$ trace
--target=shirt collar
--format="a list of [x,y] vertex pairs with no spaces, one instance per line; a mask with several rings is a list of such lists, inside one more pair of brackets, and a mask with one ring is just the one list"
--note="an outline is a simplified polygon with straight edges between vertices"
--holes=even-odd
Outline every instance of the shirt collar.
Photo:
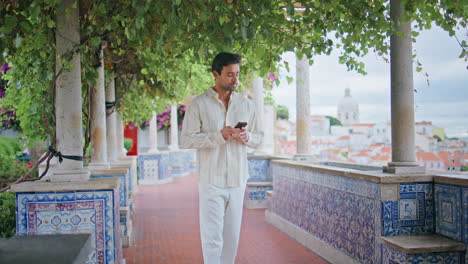
[[[211,97],[215,97],[216,99],[220,98],[218,96],[218,94],[214,89],[214,87],[210,87],[206,92],[207,95]],[[237,92],[235,91],[233,91],[231,95],[231,99],[235,97],[236,95],[237,97]]]

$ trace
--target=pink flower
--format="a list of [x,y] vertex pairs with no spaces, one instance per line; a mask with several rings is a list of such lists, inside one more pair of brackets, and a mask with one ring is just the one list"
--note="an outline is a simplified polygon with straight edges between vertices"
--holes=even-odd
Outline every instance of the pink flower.
[[6,63],[2,65],[0,69],[0,73],[6,74],[5,73],[9,70],[13,68],[11,67],[7,64]]
[[276,75],[272,72],[270,72],[267,79],[271,81],[272,82],[274,82],[276,79]]

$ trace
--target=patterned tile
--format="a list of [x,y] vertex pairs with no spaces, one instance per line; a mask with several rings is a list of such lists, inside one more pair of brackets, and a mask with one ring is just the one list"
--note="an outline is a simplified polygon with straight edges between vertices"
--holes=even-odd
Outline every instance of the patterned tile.
[[77,191],[76,190],[75,195],[76,200],[93,200],[94,198],[94,191]]
[[249,158],[248,163],[248,167],[249,177],[248,182],[255,182],[272,181],[272,179],[269,168],[270,168],[270,164],[271,160],[269,159],[261,159]]
[[437,264],[441,263],[448,264],[459,264],[463,263],[462,260],[462,253],[454,252],[442,253],[438,252],[438,253],[413,254],[408,255],[407,258],[407,263],[412,264],[418,264],[422,263],[426,264]]
[[311,169],[287,166],[283,166],[278,164],[272,164],[271,168],[273,179],[278,176],[287,176],[291,178],[318,185],[366,197],[376,199],[380,199],[380,185],[370,182],[363,181],[346,177],[339,176],[318,172]]
[[[22,202],[18,204],[17,217],[17,235],[59,234],[86,233],[92,233],[95,238],[93,242],[95,250],[87,263],[110,263],[114,258],[104,254],[107,249],[115,250],[116,240],[118,245],[120,238],[114,236],[114,229],[116,225],[114,213],[113,190],[101,190],[103,191],[85,192],[75,192],[47,193],[36,193],[32,194],[24,193],[17,193],[17,200]],[[52,201],[47,201],[51,196],[57,198]]]
[[461,187],[452,185],[440,184],[435,184],[436,216],[436,232],[449,237],[458,241],[463,241],[462,218],[461,191]]
[[407,255],[384,245],[382,245],[382,257],[383,255],[382,264],[418,264],[422,263],[429,264],[461,264],[464,254],[457,252],[433,253],[411,254]]
[[[275,194],[270,201],[269,210],[275,213],[321,240],[364,263],[375,263],[375,224],[378,205],[380,201],[375,200],[350,193],[322,186],[287,176],[274,174],[274,181]],[[302,173],[307,173],[307,171],[302,171]]]
[[406,262],[406,255],[400,252],[395,250],[392,248],[385,246],[387,245],[382,245],[382,264],[405,264]]
[[250,200],[259,200],[266,199],[266,191],[272,190],[274,188],[271,186],[256,186],[254,187],[247,187],[247,196],[246,198]]
[[[468,188],[464,187],[462,190],[463,202],[463,213],[464,225],[463,229],[464,233],[464,237],[463,240],[466,245],[468,242]],[[468,259],[468,255],[467,253],[467,257]],[[466,263],[468,263],[467,261]]]
[[196,170],[196,150],[181,150],[179,151],[171,152],[167,152],[161,153],[157,155],[148,156],[148,155],[138,157],[139,169],[139,178],[143,180],[145,179],[150,180],[163,180],[171,177],[174,175],[184,174],[191,171]]
[[382,202],[382,207],[383,235],[387,236],[391,235],[395,235],[423,233],[430,233],[434,232],[434,213],[432,184],[428,183],[413,183],[409,184],[400,184],[400,201],[386,201]]
[[71,202],[76,200],[75,192],[69,192],[67,193],[63,193],[63,195],[59,195],[56,197],[56,201],[59,202]]
[[128,175],[118,174],[119,175],[116,174],[112,175],[91,175],[91,178],[120,178],[119,191],[119,196],[120,206],[127,206],[128,204],[128,182],[127,180],[129,176]]

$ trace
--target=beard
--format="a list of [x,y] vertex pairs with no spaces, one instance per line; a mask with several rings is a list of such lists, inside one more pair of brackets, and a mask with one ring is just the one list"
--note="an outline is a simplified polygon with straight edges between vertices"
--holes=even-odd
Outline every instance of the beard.
[[233,82],[235,83],[229,83],[231,84],[221,86],[222,89],[227,92],[233,92],[238,85],[238,82]]

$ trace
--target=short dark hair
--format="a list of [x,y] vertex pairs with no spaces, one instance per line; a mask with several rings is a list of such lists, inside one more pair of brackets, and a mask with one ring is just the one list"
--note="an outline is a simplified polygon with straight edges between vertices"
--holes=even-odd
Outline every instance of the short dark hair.
[[225,66],[232,64],[239,64],[241,61],[241,57],[240,55],[226,52],[222,52],[218,54],[217,54],[213,60],[212,65],[212,71],[216,71],[220,74],[221,74],[222,68]]

